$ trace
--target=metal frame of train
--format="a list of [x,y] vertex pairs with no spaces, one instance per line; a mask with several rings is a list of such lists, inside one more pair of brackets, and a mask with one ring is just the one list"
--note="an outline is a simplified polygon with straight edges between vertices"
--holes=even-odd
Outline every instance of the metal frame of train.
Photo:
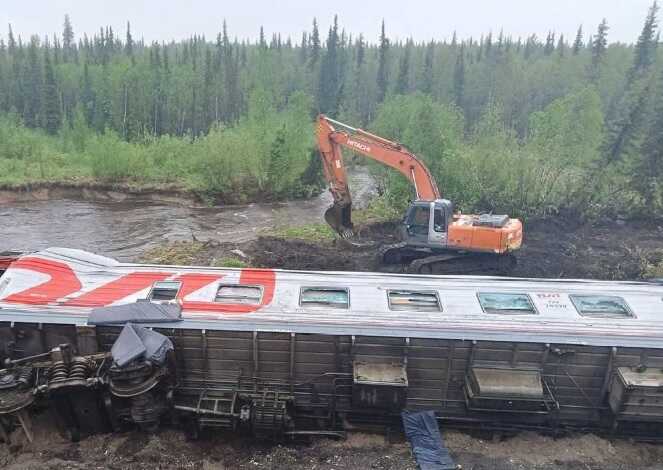
[[[274,437],[319,434],[342,435],[346,430],[377,425],[397,425],[401,410],[435,410],[438,420],[456,425],[501,430],[536,429],[547,431],[587,430],[656,438],[663,429],[663,283],[550,280],[209,268],[125,264],[76,250],[51,249],[14,258],[0,279],[0,353],[4,366],[0,373],[0,431],[21,425],[30,438],[30,414],[51,407],[72,437],[136,426],[150,430],[165,422],[179,423],[194,434],[205,428],[226,429]],[[161,336],[172,345],[160,363],[143,357],[119,366],[112,350],[127,325],[111,322],[90,324],[91,317],[134,306],[173,306],[178,313],[166,323],[141,317],[120,320]]]

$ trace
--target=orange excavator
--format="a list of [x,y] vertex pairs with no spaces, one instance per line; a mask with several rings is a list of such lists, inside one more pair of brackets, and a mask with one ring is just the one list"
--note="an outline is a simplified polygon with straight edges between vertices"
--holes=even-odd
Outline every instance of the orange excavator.
[[398,171],[413,184],[417,199],[411,203],[403,220],[400,243],[383,247],[381,251],[381,259],[384,264],[395,264],[408,265],[408,272],[428,274],[507,272],[515,262],[512,252],[520,248],[522,243],[523,229],[521,221],[505,215],[463,215],[456,213],[452,202],[442,198],[434,178],[422,161],[400,144],[336,121],[324,115],[319,115],[317,121],[317,138],[325,176],[329,183],[334,202],[325,214],[325,221],[345,239],[355,236],[352,221],[352,201],[342,153],[342,147],[381,163]]

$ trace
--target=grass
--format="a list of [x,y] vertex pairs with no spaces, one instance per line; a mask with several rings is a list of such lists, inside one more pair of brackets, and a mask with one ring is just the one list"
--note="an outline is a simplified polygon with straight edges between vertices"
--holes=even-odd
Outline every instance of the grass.
[[249,267],[248,263],[243,260],[237,258],[231,257],[225,257],[219,260],[214,260],[212,264],[217,267],[240,268],[244,268]]
[[174,242],[153,248],[143,254],[141,261],[152,264],[185,265],[194,264],[198,257],[202,252],[204,248],[204,244],[200,242],[194,242],[183,241],[179,242]]
[[296,239],[313,242],[319,242],[330,241],[336,238],[335,232],[327,225],[323,223],[318,224],[312,224],[290,227],[281,227],[261,232],[262,235],[267,235],[285,239]]
[[[325,223],[317,223],[298,226],[286,226],[262,231],[260,235],[272,236],[284,239],[296,239],[315,243],[331,241],[338,237],[335,231]],[[373,199],[367,208],[353,211],[352,218],[356,230],[364,226],[382,222],[386,222],[400,219],[403,215],[395,208],[383,197]]]

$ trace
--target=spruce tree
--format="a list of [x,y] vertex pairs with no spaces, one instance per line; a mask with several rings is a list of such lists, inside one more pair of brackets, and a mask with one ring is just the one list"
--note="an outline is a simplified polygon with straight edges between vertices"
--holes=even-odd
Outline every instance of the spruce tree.
[[382,23],[378,55],[377,87],[377,102],[379,103],[383,101],[386,95],[388,83],[388,65],[389,42],[385,32],[385,24],[383,19]]
[[365,42],[362,34],[360,34],[356,42],[356,64],[357,70],[361,69],[365,61]]
[[306,64],[308,56],[308,37],[306,32],[305,30],[302,34],[302,38],[299,51],[299,63],[302,65]]
[[239,119],[241,100],[239,86],[239,59],[235,50],[236,49],[231,43],[228,35],[226,22],[224,20],[222,35],[223,59],[223,73],[225,93],[224,98],[225,109],[223,115],[224,121],[229,122],[233,122]]
[[84,63],[81,91],[81,102],[85,118],[88,126],[92,126],[93,122],[95,107],[95,97],[89,73],[89,67],[87,58]]
[[435,43],[432,39],[426,47],[424,55],[424,61],[422,79],[422,83],[421,88],[424,93],[428,94],[432,93],[433,87],[433,71],[434,61]]
[[659,8],[655,0],[649,11],[642,30],[635,47],[634,61],[633,66],[629,75],[629,79],[635,78],[634,76],[646,70],[653,65],[656,57],[656,49],[658,44],[657,35],[657,30],[658,24],[657,19],[657,15]]
[[69,62],[73,57],[74,49],[75,45],[73,28],[68,14],[66,14],[64,18],[63,35],[62,47],[63,51],[63,62]]
[[627,155],[632,155],[637,149],[646,126],[646,116],[650,100],[650,95],[655,77],[652,72],[652,66],[655,60],[658,5],[655,1],[648,13],[643,29],[635,48],[633,63],[627,75],[626,85],[623,93],[619,99],[615,101],[608,111],[606,140],[604,146],[605,159],[609,162],[616,161]]
[[493,38],[492,31],[490,31],[484,42],[484,54],[486,59],[491,59],[493,55]]
[[13,32],[11,24],[9,24],[8,27],[8,52],[10,56],[14,56],[16,51],[16,43]]
[[309,70],[315,70],[318,64],[320,57],[321,45],[318,27],[316,19],[314,17],[313,21],[313,25],[311,34],[309,36],[310,45]]
[[557,52],[560,57],[564,57],[566,53],[566,44],[564,38],[564,34],[560,35],[559,40],[557,46]]
[[39,115],[41,110],[42,84],[42,69],[39,57],[39,40],[37,36],[33,36],[28,47],[28,60],[23,69],[23,87],[25,92],[24,101],[23,117],[25,124],[29,127],[36,127],[40,124]]
[[134,42],[132,37],[130,24],[128,21],[127,24],[126,37],[124,50],[126,55],[131,59],[132,63],[135,63],[134,54]]
[[260,28],[259,37],[259,46],[261,50],[263,50],[267,49],[267,45],[263,26],[261,24]]
[[546,56],[551,55],[554,50],[555,50],[555,32],[551,31],[550,31],[547,36],[546,43],[544,49],[544,53]]
[[332,115],[336,115],[339,106],[340,80],[340,72],[338,52],[339,45],[338,26],[337,17],[335,17],[333,25],[329,30],[325,53],[322,60],[319,80],[318,97],[318,104],[320,112]]
[[52,65],[49,53],[46,51],[44,57],[44,76],[42,94],[42,107],[41,114],[43,121],[43,126],[49,134],[54,135],[58,132],[61,126],[62,118],[58,90]]
[[575,40],[572,47],[573,55],[576,56],[579,54],[583,47],[583,31],[582,24],[578,29]]
[[413,41],[410,39],[406,41],[399,64],[399,68],[395,91],[398,94],[406,94],[409,90],[409,79],[410,69],[411,53],[413,45]]
[[633,177],[634,184],[642,195],[644,199],[646,208],[659,214],[663,214],[663,77],[662,75],[659,85],[654,114],[644,140],[640,154],[640,159],[635,169]]
[[455,104],[461,109],[463,109],[465,88],[465,45],[462,43],[460,49],[456,57],[453,80],[454,98]]
[[592,57],[590,73],[590,79],[596,84],[600,78],[602,65],[604,61],[607,49],[607,36],[609,28],[606,19],[603,19],[601,23],[599,24],[597,33],[592,42]]

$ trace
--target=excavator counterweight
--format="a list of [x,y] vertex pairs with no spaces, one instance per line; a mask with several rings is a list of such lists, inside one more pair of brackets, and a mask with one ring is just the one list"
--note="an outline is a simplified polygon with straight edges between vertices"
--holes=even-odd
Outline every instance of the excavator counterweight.
[[[444,268],[450,265],[459,266],[454,272],[486,272],[485,266],[493,261],[501,273],[505,266],[511,266],[515,259],[509,255],[521,247],[522,239],[522,221],[505,216],[483,215],[462,215],[454,213],[452,203],[442,198],[434,178],[424,163],[400,144],[336,121],[320,114],[317,120],[317,139],[325,177],[329,183],[334,202],[325,214],[325,221],[344,238],[352,236],[354,228],[352,222],[352,201],[342,151],[345,148],[397,170],[413,184],[417,199],[411,204],[405,217],[401,235],[402,243],[382,249],[382,263],[408,263],[410,271],[426,273],[446,272]],[[478,267],[466,269],[462,266],[473,266]]]

